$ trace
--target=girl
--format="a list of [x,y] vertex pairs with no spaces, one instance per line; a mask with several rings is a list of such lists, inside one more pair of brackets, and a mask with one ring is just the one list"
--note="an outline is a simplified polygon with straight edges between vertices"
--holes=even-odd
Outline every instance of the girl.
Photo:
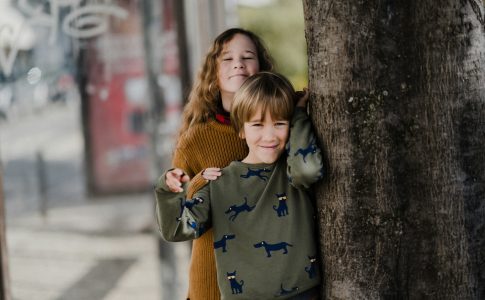
[[[248,150],[245,142],[238,135],[230,124],[229,114],[234,94],[248,77],[260,71],[268,71],[273,69],[272,60],[260,39],[252,32],[238,28],[232,28],[223,32],[215,39],[211,49],[206,56],[196,82],[189,96],[189,101],[184,109],[182,123],[176,148],[173,157],[172,166],[183,170],[187,176],[167,176],[167,186],[173,190],[181,190],[182,181],[187,181],[191,178],[191,186],[188,192],[189,197],[209,180],[213,180],[221,175],[220,168],[224,167],[234,160],[240,160],[247,156]],[[189,300],[210,300],[221,299],[217,283],[212,232],[193,242],[192,255],[189,276]]]

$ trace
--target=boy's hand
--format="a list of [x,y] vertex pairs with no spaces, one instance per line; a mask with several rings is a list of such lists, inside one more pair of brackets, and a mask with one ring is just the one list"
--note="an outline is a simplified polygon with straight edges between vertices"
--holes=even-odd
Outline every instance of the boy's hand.
[[309,93],[307,88],[304,88],[303,91],[297,91],[296,94],[297,99],[296,106],[306,108],[307,102],[309,97]]
[[177,168],[167,171],[165,178],[167,187],[169,188],[171,192],[183,192],[182,183],[188,182],[190,180],[189,176],[184,173],[184,171],[178,168]]
[[201,173],[202,177],[206,180],[215,180],[220,176],[222,175],[221,170],[220,168],[207,168]]

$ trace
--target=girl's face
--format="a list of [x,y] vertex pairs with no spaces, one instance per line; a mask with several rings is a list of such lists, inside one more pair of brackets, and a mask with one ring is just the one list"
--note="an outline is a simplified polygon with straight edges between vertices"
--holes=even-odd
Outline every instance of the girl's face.
[[221,53],[218,59],[218,71],[217,75],[219,88],[221,93],[222,103],[225,110],[230,112],[230,108],[234,94],[248,77],[258,72],[259,70],[259,62],[256,47],[248,36],[241,34],[235,34],[233,38],[225,44]]
[[243,131],[240,133],[241,137],[245,139],[249,149],[248,156],[242,161],[251,164],[257,164],[262,163],[271,164],[275,162],[283,152],[289,136],[289,121],[285,120],[274,120],[268,110],[263,117],[263,114],[260,107],[249,121],[244,123]]

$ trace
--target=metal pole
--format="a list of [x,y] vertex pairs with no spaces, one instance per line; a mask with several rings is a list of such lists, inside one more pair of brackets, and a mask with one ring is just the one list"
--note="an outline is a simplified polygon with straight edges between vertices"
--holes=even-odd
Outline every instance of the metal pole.
[[8,259],[6,241],[6,228],[4,203],[3,186],[3,180],[2,171],[0,168],[0,299],[7,300],[11,300],[10,284],[10,280],[8,266]]
[[39,205],[39,211],[44,220],[46,219],[47,215],[47,203],[48,199],[47,194],[47,175],[46,170],[45,163],[42,152],[37,150],[36,157],[37,174],[38,182],[38,187],[40,204]]

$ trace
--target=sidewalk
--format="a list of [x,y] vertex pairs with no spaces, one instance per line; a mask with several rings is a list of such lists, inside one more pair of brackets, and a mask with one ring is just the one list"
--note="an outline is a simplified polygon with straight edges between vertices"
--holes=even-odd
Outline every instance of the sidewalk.
[[[187,288],[187,262],[190,255],[187,243],[161,243],[155,225],[153,193],[149,192],[143,194],[119,195],[92,199],[86,196],[83,157],[83,139],[78,118],[81,114],[79,105],[51,105],[40,113],[27,116],[13,122],[0,123],[0,164],[2,164],[7,226],[6,230],[12,300],[122,300],[126,299],[161,300],[172,300],[185,299]],[[46,190],[42,193],[38,159],[40,153],[43,159],[43,179]],[[46,211],[46,218],[42,217],[42,211]]]
[[[150,193],[125,196],[113,196],[100,199],[87,199],[82,205],[67,207],[54,208],[48,211],[47,217],[43,219],[37,212],[10,220],[7,224],[7,241],[12,295],[14,300],[68,300],[93,300],[97,299],[110,300],[137,299],[150,300],[169,300],[184,299],[186,275],[187,258],[189,254],[188,244],[178,244],[170,245],[170,250],[177,255],[169,261],[160,263],[159,257],[158,234],[154,228],[154,216],[153,197]],[[165,284],[168,278],[171,284]]]

